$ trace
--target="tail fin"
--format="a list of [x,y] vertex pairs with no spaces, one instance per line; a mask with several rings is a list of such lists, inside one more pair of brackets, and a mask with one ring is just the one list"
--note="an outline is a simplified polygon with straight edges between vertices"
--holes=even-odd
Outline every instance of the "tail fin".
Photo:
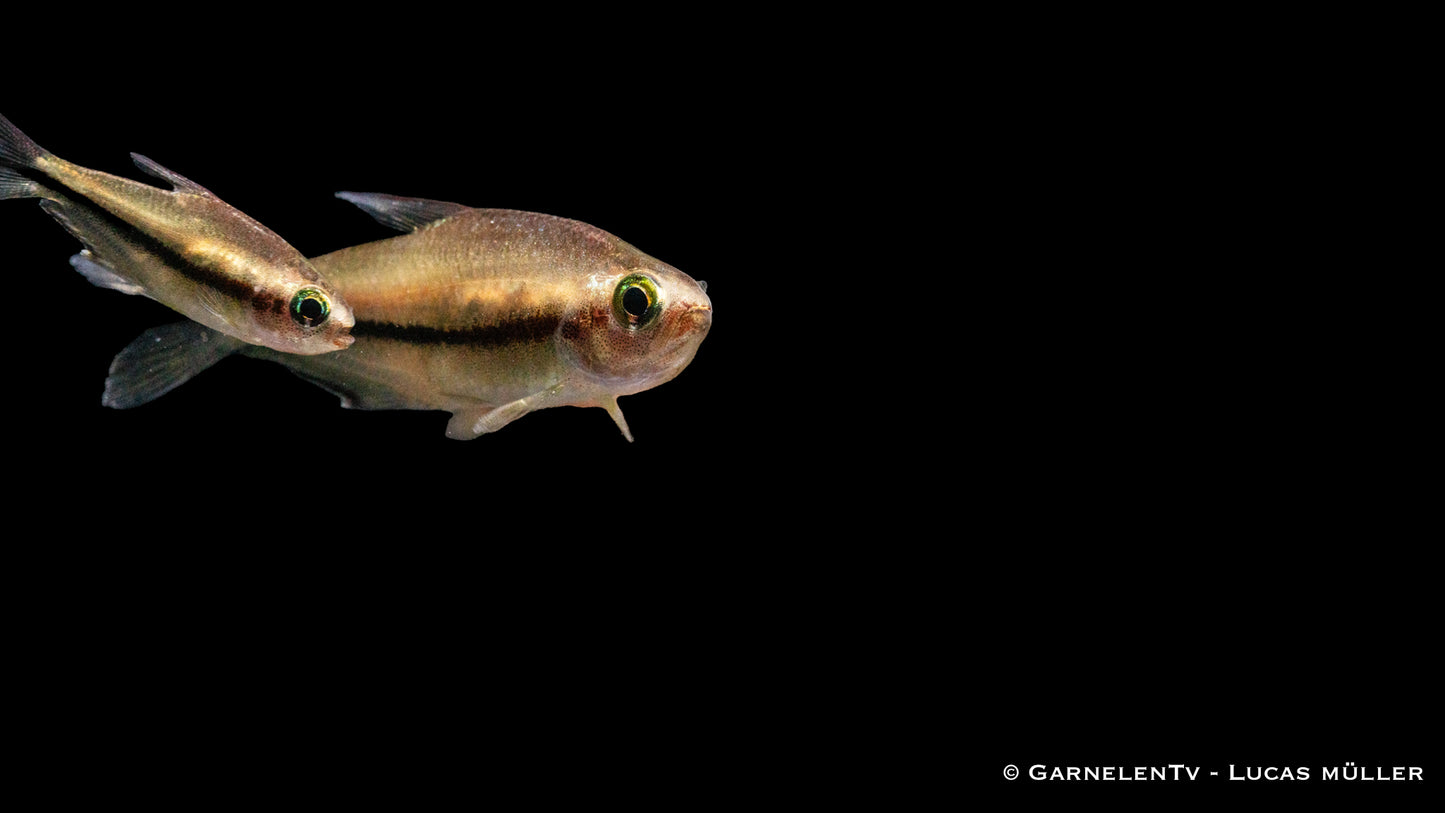
[[42,186],[19,172],[34,167],[38,158],[46,154],[39,146],[2,115],[0,115],[0,200],[14,198],[37,197],[41,195]]
[[119,409],[135,407],[158,398],[241,348],[245,343],[192,321],[186,321],[156,327],[146,331],[118,354],[112,362],[102,398],[102,405]]

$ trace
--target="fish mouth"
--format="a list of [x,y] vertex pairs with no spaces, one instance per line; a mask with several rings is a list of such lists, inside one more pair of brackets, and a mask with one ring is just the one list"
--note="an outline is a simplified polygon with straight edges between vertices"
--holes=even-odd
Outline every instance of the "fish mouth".
[[689,307],[684,311],[683,316],[691,321],[697,326],[705,329],[710,327],[713,315],[710,304],[697,304]]
[[333,342],[338,349],[345,349],[351,346],[355,342],[355,337],[346,332],[335,337]]

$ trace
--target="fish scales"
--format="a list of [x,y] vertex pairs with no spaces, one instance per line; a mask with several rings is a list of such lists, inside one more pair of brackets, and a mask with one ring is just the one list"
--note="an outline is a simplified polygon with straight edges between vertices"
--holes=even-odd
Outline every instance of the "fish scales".
[[362,302],[362,323],[386,321],[401,325],[420,325],[443,330],[467,330],[530,315],[558,314],[563,306],[577,297],[578,278],[610,272],[623,261],[615,256],[615,247],[598,240],[592,226],[529,212],[477,209],[408,235],[345,249],[314,259],[347,290],[348,301]]
[[343,291],[358,317],[353,332],[360,344],[343,357],[280,361],[313,381],[355,379],[361,371],[386,373],[361,377],[371,383],[350,393],[348,406],[360,408],[408,403],[420,408],[488,410],[550,390],[567,378],[570,370],[556,342],[566,315],[580,311],[595,280],[619,276],[629,267],[643,262],[634,248],[587,224],[537,213],[475,208],[405,235],[345,249],[312,260]]

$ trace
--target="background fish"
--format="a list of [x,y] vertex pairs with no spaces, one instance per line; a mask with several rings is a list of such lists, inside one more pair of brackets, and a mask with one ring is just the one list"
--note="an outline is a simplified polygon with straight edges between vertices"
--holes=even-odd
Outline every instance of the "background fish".
[[356,312],[355,345],[344,353],[308,357],[280,354],[206,337],[204,328],[185,323],[150,330],[115,358],[103,402],[118,408],[146,403],[235,351],[273,360],[335,394],[350,408],[448,410],[448,437],[467,439],[491,432],[532,411],[553,406],[600,407],[608,411],[628,441],[633,438],[615,399],[668,382],[690,363],[711,326],[712,307],[701,283],[601,230],[581,222],[536,213],[467,207],[457,204],[391,196],[340,193],[385,224],[414,232],[313,258],[314,265],[343,291]]
[[87,247],[71,264],[96,285],[131,294],[143,294],[208,327],[249,343],[281,352],[306,355],[331,352],[349,346],[353,318],[348,304],[302,255],[274,233],[198,185],[134,153],[135,164],[148,173],[171,184],[172,191],[71,164],[42,149],[0,115],[0,198],[42,198],[41,206]]

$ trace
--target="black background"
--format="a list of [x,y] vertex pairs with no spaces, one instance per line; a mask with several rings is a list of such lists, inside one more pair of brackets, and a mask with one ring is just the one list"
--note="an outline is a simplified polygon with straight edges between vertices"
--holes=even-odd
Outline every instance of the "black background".
[[[838,201],[827,148],[844,76],[792,54],[766,30],[720,39],[674,20],[667,40],[612,16],[542,15],[519,24],[492,10],[481,24],[400,15],[355,31],[296,29],[293,17],[229,17],[234,32],[152,20],[110,29],[87,18],[65,57],[13,57],[2,112],[46,149],[82,165],[136,178],[132,150],[198,182],[311,255],[392,235],[334,192],[374,191],[565,215],[603,228],[707,283],[718,317],[696,360],[674,382],[621,403],[637,443],[627,444],[603,410],[544,410],[476,442],[447,440],[445,413],[343,411],[331,396],[273,365],[231,358],[150,405],[119,412],[99,405],[110,358],[145,328],[175,318],[158,304],[89,286],[65,262],[80,246],[28,200],[0,204],[4,268],[27,305],[12,324],[10,483],[14,596],[27,607],[18,642],[36,767],[59,772],[78,764],[143,793],[164,792],[194,774],[211,790],[236,787],[234,773],[335,783],[370,794],[393,786],[410,802],[441,784],[491,796],[511,776],[538,793],[650,794],[681,779],[696,792],[737,794],[810,753],[833,680],[817,672],[867,612],[848,597],[859,553],[841,531],[868,534],[873,483],[858,441],[878,432],[856,416],[871,399],[831,371],[851,358],[829,346],[852,317],[834,307],[843,274],[814,249],[838,236],[818,210]],[[155,764],[133,773],[132,755]]]
[[[484,25],[417,16],[359,21],[368,33],[277,27],[275,16],[231,20],[242,36],[194,47],[194,32],[147,29],[116,39],[97,29],[66,60],[28,62],[0,111],[62,158],[135,178],[131,150],[199,182],[312,255],[391,234],[333,192],[372,191],[539,211],[589,221],[709,284],[716,320],[694,363],[673,382],[620,402],[638,441],[628,445],[601,410],[547,409],[472,442],[446,440],[444,413],[350,411],[275,365],[231,359],[154,403],[128,412],[99,407],[111,356],[169,311],[88,285],[64,264],[77,244],[29,202],[0,203],[4,269],[12,285],[11,501],[35,647],[30,677],[65,697],[100,758],[126,750],[138,730],[158,727],[172,744],[229,736],[269,745],[241,762],[268,778],[326,761],[329,779],[412,794],[423,775],[486,797],[486,783],[520,775],[535,792],[626,797],[776,799],[771,782],[788,780],[788,799],[873,790],[892,805],[930,785],[955,798],[1136,794],[1150,803],[1340,793],[1338,786],[1058,787],[1002,780],[1004,764],[1313,765],[1426,765],[1420,734],[1435,728],[1425,536],[1411,520],[1427,495],[1411,469],[1410,397],[1372,351],[1382,299],[1368,276],[1294,221],[1280,164],[1294,126],[1269,89],[1190,60],[1158,72],[1174,43],[1110,51],[1078,46],[1065,25],[1046,43],[1034,27],[969,30],[967,49],[881,51],[912,29],[721,15],[686,21],[488,16]],[[68,740],[49,737],[37,753],[72,754]]]

